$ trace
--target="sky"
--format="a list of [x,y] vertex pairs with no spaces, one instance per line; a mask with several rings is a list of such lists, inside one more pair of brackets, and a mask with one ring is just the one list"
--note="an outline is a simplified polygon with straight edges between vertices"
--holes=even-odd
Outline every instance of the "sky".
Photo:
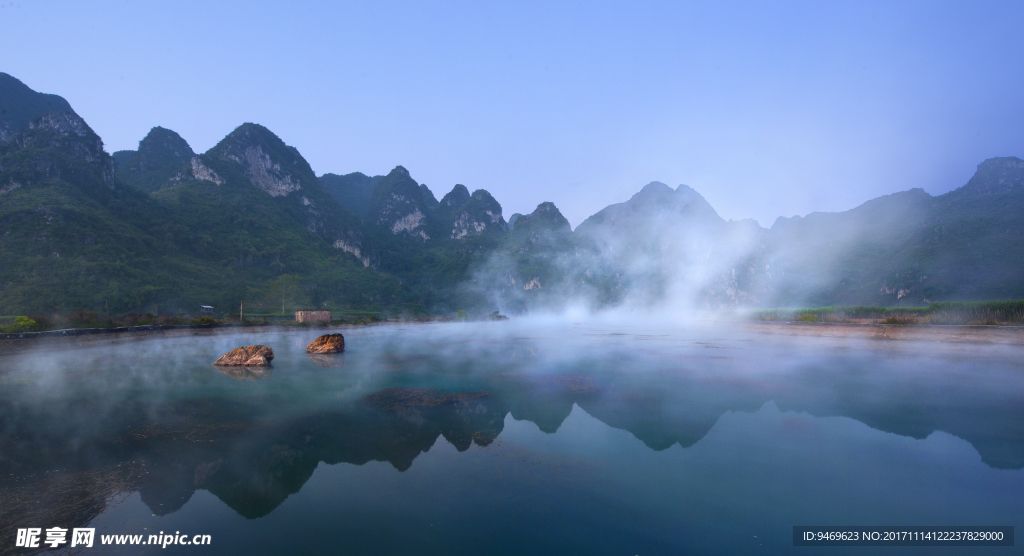
[[966,184],[981,161],[995,156],[1024,156],[1024,49],[1018,22],[1024,21],[1023,2],[782,2],[480,2],[245,2],[0,0],[0,68],[35,90],[62,95],[103,139],[108,151],[134,149],[153,125],[175,130],[201,153],[245,121],[263,124],[301,152],[316,172],[385,174],[400,163],[440,198],[457,183],[491,192],[508,215],[531,212],[540,202],[553,201],[574,226],[607,205],[625,201],[650,181],[693,186],[726,219],[753,218],[768,228],[778,217],[847,210],[877,196],[919,187],[936,196]]

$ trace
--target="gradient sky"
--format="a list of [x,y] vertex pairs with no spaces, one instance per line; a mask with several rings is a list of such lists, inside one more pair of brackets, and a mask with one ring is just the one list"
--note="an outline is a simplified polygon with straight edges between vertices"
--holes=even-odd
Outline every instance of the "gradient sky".
[[1024,2],[577,2],[215,2],[0,0],[0,68],[36,90],[63,95],[104,140],[108,151],[132,149],[155,124],[177,131],[200,153],[245,121],[263,124],[301,152],[317,172],[382,174],[401,163],[440,197],[456,183],[491,191],[508,215],[531,211],[542,201],[554,201],[574,226],[608,204],[624,201],[651,180],[693,186],[727,219],[754,218],[767,227],[779,216],[845,210],[878,196],[919,186],[935,196],[965,184],[981,161],[994,156],[1024,156]]

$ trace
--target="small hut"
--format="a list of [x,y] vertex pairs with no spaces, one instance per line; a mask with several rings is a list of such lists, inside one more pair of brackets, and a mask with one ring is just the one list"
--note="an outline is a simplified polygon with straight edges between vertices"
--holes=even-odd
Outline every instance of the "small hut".
[[295,318],[296,322],[330,322],[330,311],[296,311]]

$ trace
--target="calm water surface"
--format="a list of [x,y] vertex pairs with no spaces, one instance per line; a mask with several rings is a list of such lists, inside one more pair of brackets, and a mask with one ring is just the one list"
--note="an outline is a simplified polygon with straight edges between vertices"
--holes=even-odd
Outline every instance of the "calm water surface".
[[[342,357],[310,359],[303,349],[319,332],[299,331],[150,340],[70,351],[41,352],[0,358],[0,553],[30,554],[14,546],[17,527],[95,527],[100,534],[211,534],[210,547],[171,546],[164,550],[181,554],[812,554],[1008,554],[1020,548],[793,548],[792,525],[1009,525],[1024,526],[1024,351],[1021,347],[774,336],[723,330],[512,321],[507,323],[388,326],[344,330],[348,350]],[[277,354],[271,371],[221,373],[210,362],[233,346],[267,344]],[[159,547],[93,547],[80,554],[163,552]]]

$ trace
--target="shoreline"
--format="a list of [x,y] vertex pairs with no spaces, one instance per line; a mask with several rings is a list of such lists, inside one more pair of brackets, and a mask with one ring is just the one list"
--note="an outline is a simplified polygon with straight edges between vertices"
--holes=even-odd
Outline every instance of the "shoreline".
[[[425,324],[420,321],[382,321],[374,323],[325,325],[315,324],[298,326],[286,324],[264,323],[259,324],[151,325],[111,328],[87,328],[5,334],[0,334],[0,356],[36,349],[42,347],[62,350],[114,344],[151,339],[255,332],[308,330],[312,331],[356,328],[394,324]],[[1024,326],[974,325],[949,325],[803,322],[795,321],[766,321],[758,322],[742,321],[735,323],[736,327],[750,332],[791,336],[807,336],[904,341],[914,341],[1024,345]],[[432,323],[445,321],[427,321]]]
[[5,334],[0,334],[0,356],[36,349],[41,347],[63,350],[113,344],[159,338],[198,336],[206,336],[229,333],[240,333],[275,330],[330,330],[371,326],[379,323],[366,324],[306,325],[300,326],[269,323],[255,324],[164,325],[148,325],[129,327],[105,328],[87,328]]
[[975,325],[885,324],[861,323],[822,323],[783,321],[767,321],[763,322],[747,322],[743,327],[747,330],[767,334],[845,338],[856,338],[901,341],[916,341],[1024,345],[1024,326]]

